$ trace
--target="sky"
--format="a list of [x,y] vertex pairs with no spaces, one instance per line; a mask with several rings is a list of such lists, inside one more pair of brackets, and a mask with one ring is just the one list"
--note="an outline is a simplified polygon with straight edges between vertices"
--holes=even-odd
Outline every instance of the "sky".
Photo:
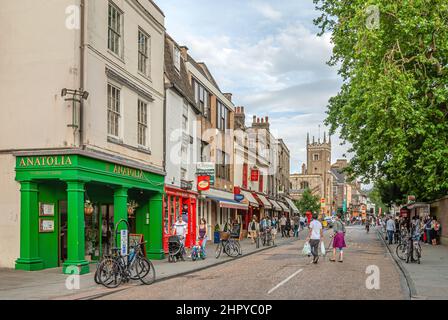
[[[271,131],[276,138],[282,138],[290,150],[291,158],[291,173],[299,172],[302,163],[306,162],[306,136],[308,132],[317,139],[319,135],[323,138],[324,127],[328,99],[337,94],[342,83],[335,67],[331,67],[326,64],[331,55],[332,49],[330,35],[317,36],[318,29],[312,22],[319,14],[315,9],[312,0],[247,0],[243,1],[231,0],[212,1],[208,0],[156,0],[157,5],[164,11],[166,19],[165,24],[168,33],[180,44],[188,47],[190,55],[198,62],[205,62],[216,80],[222,92],[229,92],[233,94],[232,100],[236,106],[245,106],[247,124],[250,125],[253,115],[260,117],[269,116]],[[343,145],[337,136],[332,136],[332,162],[346,154],[347,145]]]

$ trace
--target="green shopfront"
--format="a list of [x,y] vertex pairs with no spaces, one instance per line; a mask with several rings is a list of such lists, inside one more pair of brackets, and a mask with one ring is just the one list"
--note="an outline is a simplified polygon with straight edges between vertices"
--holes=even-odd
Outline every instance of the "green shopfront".
[[[125,160],[115,161],[111,158],[90,156],[84,153],[70,152],[65,154],[37,155],[16,155],[16,179],[20,184],[21,201],[20,206],[20,256],[16,261],[16,269],[31,271],[52,268],[62,267],[64,273],[73,273],[70,267],[77,266],[80,274],[88,273],[90,262],[98,260],[102,255],[110,253],[111,249],[117,245],[114,241],[114,228],[118,221],[124,219],[129,222],[130,233],[141,234],[146,242],[146,254],[153,259],[164,259],[162,240],[162,204],[164,185],[164,174]],[[129,210],[130,202],[135,210]]]

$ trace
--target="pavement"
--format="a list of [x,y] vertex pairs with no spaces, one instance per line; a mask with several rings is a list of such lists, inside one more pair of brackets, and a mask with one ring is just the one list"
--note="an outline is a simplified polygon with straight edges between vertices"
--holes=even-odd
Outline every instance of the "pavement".
[[[75,289],[71,290],[67,289],[66,282],[69,281],[69,287],[73,287],[74,282],[66,275],[62,274],[62,269],[58,268],[32,272],[9,269],[0,269],[0,300],[14,300],[18,299],[31,300],[65,299],[80,299],[80,300],[97,298],[111,293],[141,286],[140,281],[134,281],[128,284],[122,285],[115,289],[109,289],[95,283],[93,278],[96,268],[96,264],[90,264],[91,273],[79,276],[79,289]],[[166,260],[152,260],[156,270],[156,283],[162,281],[222,264],[227,263],[274,248],[260,246],[259,250],[250,241],[250,239],[244,239],[240,242],[243,254],[240,258],[231,258],[223,253],[219,259],[214,258],[215,245],[209,242],[206,248],[208,259],[193,262],[190,258],[184,262],[170,263]],[[282,238],[277,235],[276,246],[281,246],[289,243],[295,239],[291,238]]]
[[389,245],[385,239],[384,232],[382,231],[378,234],[380,234],[384,241],[384,243],[390,250],[397,264],[402,271],[408,283],[411,299],[420,300],[444,300],[448,299],[448,247],[443,245],[434,246],[427,244],[422,244],[422,255],[420,264],[414,263],[407,263],[399,259],[396,255],[396,244]]
[[[328,261],[331,253],[321,257],[318,264],[312,264],[310,258],[301,254],[306,234],[302,233],[299,239],[274,248],[238,259],[225,264],[217,265],[204,270],[183,275],[148,286],[140,286],[98,297],[102,300],[191,300],[280,300],[288,299],[295,300],[337,300],[342,299],[365,300],[403,300],[408,298],[407,289],[400,273],[393,259],[375,232],[367,234],[362,227],[347,227],[346,241],[347,246],[343,263]],[[371,286],[372,270],[377,270],[376,286]],[[324,241],[328,248],[331,231],[326,231]]]

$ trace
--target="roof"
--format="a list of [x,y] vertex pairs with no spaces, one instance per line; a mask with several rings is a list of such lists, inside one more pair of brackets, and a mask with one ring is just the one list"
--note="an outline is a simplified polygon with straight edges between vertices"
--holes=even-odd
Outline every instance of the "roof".
[[221,92],[221,91],[217,83],[205,63],[201,62],[196,62],[189,54],[188,57],[188,62],[189,62],[206,78]]
[[180,72],[176,71],[174,64],[173,55],[173,45],[179,47],[179,45],[167,34],[165,38],[165,47],[164,66],[165,74],[174,89],[180,93],[189,103],[193,105],[198,113],[200,112],[199,108],[196,103],[194,94],[193,89],[190,83],[186,66],[184,61],[181,57]]
[[344,173],[339,170],[335,168],[330,168],[331,171],[335,177],[338,183],[345,183],[346,181],[345,173]]

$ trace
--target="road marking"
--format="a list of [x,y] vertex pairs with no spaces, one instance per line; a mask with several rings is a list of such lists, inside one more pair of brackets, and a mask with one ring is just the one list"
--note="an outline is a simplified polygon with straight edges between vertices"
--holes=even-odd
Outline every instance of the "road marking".
[[304,270],[302,269],[300,269],[290,276],[278,284],[270,290],[269,289],[268,294],[270,294],[281,286],[283,285],[294,277],[298,274]]

